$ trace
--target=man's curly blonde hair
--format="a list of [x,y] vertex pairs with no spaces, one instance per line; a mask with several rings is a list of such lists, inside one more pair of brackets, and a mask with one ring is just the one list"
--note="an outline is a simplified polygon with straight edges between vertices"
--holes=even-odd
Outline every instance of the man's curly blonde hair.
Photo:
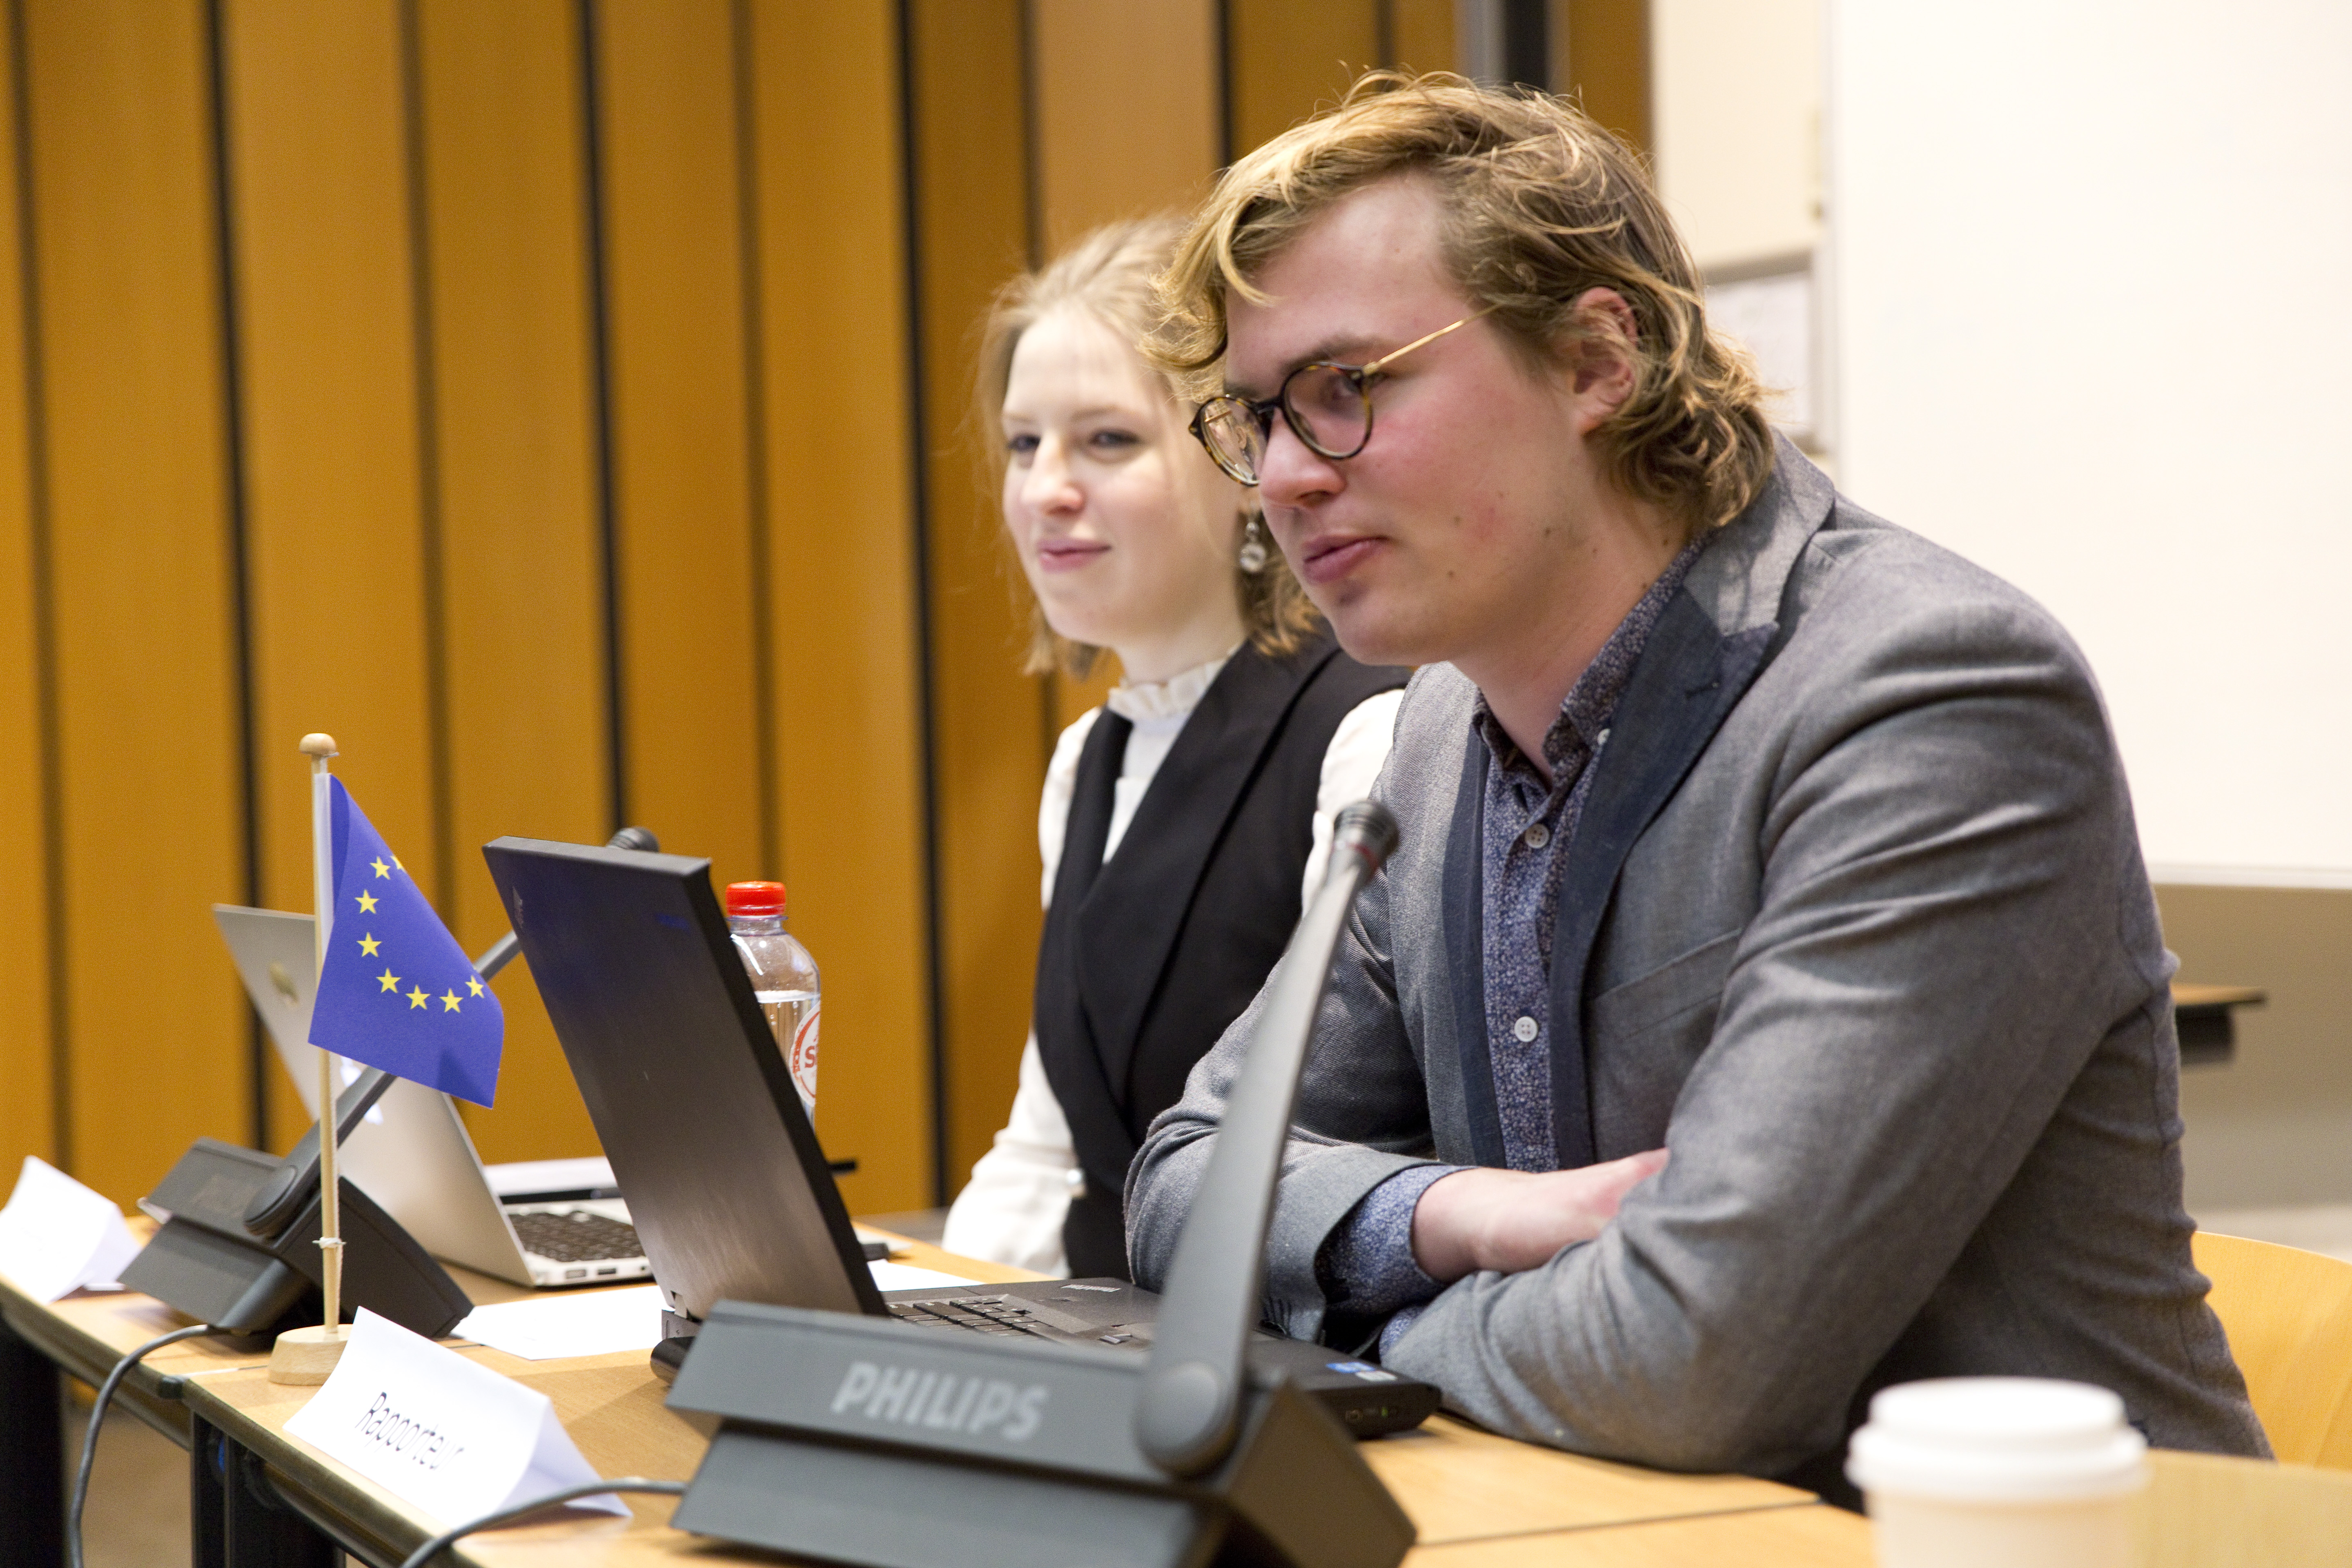
[[[1706,328],[1699,275],[1635,153],[1570,102],[1544,93],[1486,89],[1452,75],[1370,72],[1336,106],[1241,158],[1223,175],[1160,281],[1161,317],[1149,348],[1160,364],[1206,396],[1227,347],[1227,291],[1265,302],[1251,280],[1317,218],[1346,195],[1387,177],[1425,176],[1443,213],[1438,244],[1450,273],[1474,307],[1486,309],[1531,370],[1554,371],[1580,345],[1612,348],[1633,368],[1633,394],[1589,438],[1613,484],[1625,494],[1660,507],[1694,532],[1729,521],[1761,489],[1775,459],[1759,384],[1746,353]],[[1614,290],[1632,310],[1631,339],[1617,313],[1576,305],[1594,287]]]

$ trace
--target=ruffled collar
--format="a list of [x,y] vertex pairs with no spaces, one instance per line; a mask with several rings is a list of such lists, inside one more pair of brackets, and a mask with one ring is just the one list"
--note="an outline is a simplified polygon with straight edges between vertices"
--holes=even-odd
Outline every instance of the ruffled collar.
[[1108,691],[1105,706],[1131,722],[1181,721],[1197,707],[1239,644],[1222,656],[1159,682],[1123,683]]

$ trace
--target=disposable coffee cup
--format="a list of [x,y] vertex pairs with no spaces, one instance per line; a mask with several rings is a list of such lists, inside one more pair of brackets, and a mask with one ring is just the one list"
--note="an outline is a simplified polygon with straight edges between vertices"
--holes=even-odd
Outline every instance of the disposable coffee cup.
[[2130,1500],[2147,1482],[2144,1438],[2126,1423],[2122,1401],[2110,1391],[2084,1384],[2032,1378],[1981,1377],[1934,1380],[1889,1387],[1873,1397],[1869,1422],[1853,1436],[1845,1473],[1864,1492],[1881,1568],[2133,1568],[2135,1552]]

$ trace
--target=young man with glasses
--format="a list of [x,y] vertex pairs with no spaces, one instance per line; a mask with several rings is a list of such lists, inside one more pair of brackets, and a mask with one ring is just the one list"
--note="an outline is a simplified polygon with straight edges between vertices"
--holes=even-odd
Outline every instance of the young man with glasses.
[[[1651,1465],[1783,1475],[1835,1494],[1845,1437],[1876,1387],[1921,1377],[1995,1373],[2072,1378],[2112,1388],[2158,1444],[2245,1454],[2266,1447],[2188,1249],[2169,973],[2114,743],[2083,657],[2043,611],[2002,582],[1853,506],[1765,423],[1747,362],[1706,330],[1697,274],[1634,158],[1568,104],[1454,83],[1378,78],[1227,172],[1166,280],[1160,358],[1207,381],[1193,431],[1233,477],[1257,487],[1273,533],[1350,654],[1370,663],[1419,665],[1380,787],[1403,838],[1343,940],[1276,1201],[1268,1308],[1291,1333],[1377,1352],[1498,1431]],[[1164,1274],[1256,1009],[1202,1062],[1129,1170],[1127,1218],[1137,1279]]]

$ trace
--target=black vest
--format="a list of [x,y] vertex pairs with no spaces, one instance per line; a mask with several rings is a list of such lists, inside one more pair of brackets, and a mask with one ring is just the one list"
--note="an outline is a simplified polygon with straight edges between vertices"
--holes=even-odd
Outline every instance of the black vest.
[[1063,1233],[1073,1275],[1128,1277],[1122,1197],[1125,1175],[1152,1118],[1178,1100],[1190,1069],[1255,996],[1296,926],[1323,761],[1340,721],[1369,696],[1403,685],[1408,671],[1357,665],[1325,633],[1291,656],[1268,657],[1245,645],[1226,663],[1164,758],[1112,858],[1102,858],[1130,723],[1109,710],[1100,713],[1082,749],[1058,871],[1040,946],[1033,1020],[1044,1069],[1070,1126],[1087,1191],[1072,1204]]

